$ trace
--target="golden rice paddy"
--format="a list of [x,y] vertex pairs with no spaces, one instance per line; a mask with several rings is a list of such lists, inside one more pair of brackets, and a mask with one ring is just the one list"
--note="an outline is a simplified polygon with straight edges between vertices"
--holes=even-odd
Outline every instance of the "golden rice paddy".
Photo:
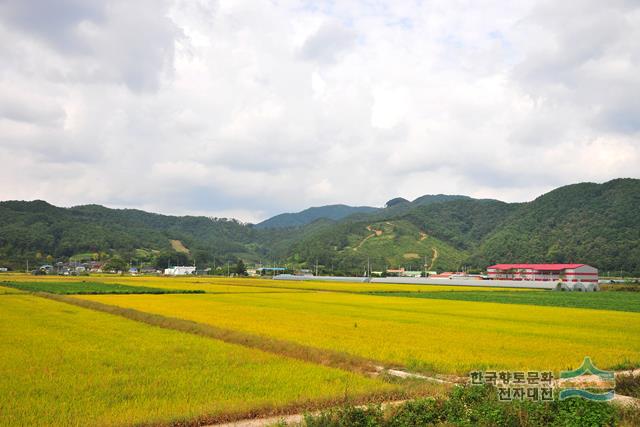
[[82,298],[241,331],[355,355],[386,363],[430,371],[461,374],[477,368],[540,369],[557,370],[570,368],[588,355],[602,367],[608,368],[640,361],[640,313],[456,301],[403,298],[324,292],[286,294],[184,295],[146,296],[142,295],[112,296],[87,296]]
[[[602,369],[640,366],[640,313],[517,304],[372,295],[367,292],[396,292],[485,291],[510,292],[514,290],[468,287],[357,283],[335,283],[199,277],[176,278],[101,276],[79,277],[1,275],[0,280],[21,281],[87,281],[184,290],[202,289],[206,294],[124,295],[75,295],[67,297],[89,309],[32,295],[0,286],[0,416],[0,425],[29,424],[112,425],[224,419],[249,413],[266,413],[318,406],[344,398],[408,390],[402,385],[365,377],[346,365],[325,363],[324,356],[344,355],[345,360],[424,372],[464,376],[475,369],[552,370],[575,369],[587,355]],[[107,314],[90,301],[121,308]],[[133,317],[126,315],[127,309],[138,310]]]
[[129,425],[143,423],[167,423],[200,419],[215,419],[224,415],[290,406],[313,407],[313,402],[333,401],[391,389],[389,384],[341,370],[324,367],[219,341],[151,326],[125,319],[30,295],[4,295],[0,300],[0,425]]

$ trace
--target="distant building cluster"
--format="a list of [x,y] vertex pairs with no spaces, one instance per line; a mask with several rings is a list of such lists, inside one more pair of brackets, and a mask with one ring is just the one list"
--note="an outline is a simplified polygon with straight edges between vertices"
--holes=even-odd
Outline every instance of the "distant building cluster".
[[[461,281],[474,280],[505,281],[501,285],[507,285],[506,281],[521,282],[518,286],[531,285],[535,282],[556,282],[557,286],[567,290],[597,288],[599,280],[598,269],[588,265],[576,263],[555,264],[551,263],[541,264],[515,263],[517,264],[496,264],[488,267],[485,274],[471,274],[467,272],[457,272],[447,271],[439,273],[435,271],[408,270],[404,268],[390,268],[380,271],[365,272],[363,276],[369,279],[377,277],[382,281],[384,277],[395,278],[399,280],[416,280],[420,282],[420,278],[439,279],[450,279],[452,283]],[[212,274],[211,268],[199,269],[194,266],[175,266],[160,270],[150,266],[146,267],[132,267],[126,268],[122,271],[114,271],[107,261],[99,261],[77,262],[70,261],[42,265],[31,271],[32,274],[63,275],[85,275],[91,273],[126,273],[131,275],[146,274],[163,274],[167,276],[207,275]],[[287,275],[303,281],[305,277],[313,278],[318,274],[310,269],[291,269],[283,267],[261,267],[246,269],[246,276],[270,276],[276,278],[280,278]],[[238,274],[227,266],[227,275],[234,276]],[[0,272],[9,271],[4,267],[0,267]],[[330,276],[323,276],[320,278],[325,279]],[[331,278],[340,279],[336,275]],[[341,279],[349,280],[349,276]]]
[[[36,275],[62,275],[66,276],[85,275],[91,273],[122,273],[125,271],[116,271],[107,267],[107,261],[98,261],[78,262],[70,261],[68,262],[58,262],[54,264],[44,264],[29,272]],[[140,268],[132,267],[125,272],[135,275],[138,274],[155,274],[159,272],[155,267],[144,267]]]

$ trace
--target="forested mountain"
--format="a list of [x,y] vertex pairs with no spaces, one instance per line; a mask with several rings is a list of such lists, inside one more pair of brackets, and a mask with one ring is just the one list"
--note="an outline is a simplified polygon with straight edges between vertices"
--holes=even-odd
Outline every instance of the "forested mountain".
[[[179,217],[154,214],[132,209],[111,209],[96,205],[81,206],[70,208],[59,208],[42,201],[25,202],[17,201],[0,202],[0,264],[22,267],[27,259],[37,262],[48,262],[76,257],[107,259],[116,255],[126,259],[134,259],[140,262],[164,264],[164,259],[173,255],[174,261],[190,258],[202,263],[213,263],[216,259],[220,262],[248,254],[261,254],[261,248],[255,243],[257,239],[253,228],[232,219],[185,216]],[[188,249],[176,250],[171,240],[178,242]]]
[[339,220],[356,213],[370,213],[378,210],[378,208],[363,206],[354,207],[341,204],[309,208],[297,213],[282,213],[257,224],[255,228],[278,228],[303,226],[319,219],[326,219]]
[[536,261],[551,262],[582,262],[599,267],[603,271],[640,272],[640,179],[617,179],[603,184],[583,183],[561,187],[520,206],[497,228],[483,239],[475,253],[477,258],[475,263],[481,265],[494,262]]
[[69,208],[59,208],[42,201],[24,202],[0,202],[0,266],[23,268],[27,259],[34,263],[92,257],[103,259],[118,257],[134,260],[137,264],[166,265],[168,259],[177,262],[195,262],[200,266],[210,266],[242,259],[250,263],[260,262],[309,268],[317,262],[323,272],[337,274],[361,274],[368,260],[374,270],[402,266],[415,269],[452,270],[462,267],[483,268],[494,262],[585,262],[606,271],[618,271],[640,274],[640,179],[617,179],[604,184],[582,183],[559,188],[526,203],[506,203],[494,200],[479,200],[461,196],[434,195],[424,196],[411,202],[398,199],[385,208],[361,208],[338,205],[309,209],[300,213],[277,216],[257,226],[220,218],[166,216],[128,209],[121,210],[92,205]]

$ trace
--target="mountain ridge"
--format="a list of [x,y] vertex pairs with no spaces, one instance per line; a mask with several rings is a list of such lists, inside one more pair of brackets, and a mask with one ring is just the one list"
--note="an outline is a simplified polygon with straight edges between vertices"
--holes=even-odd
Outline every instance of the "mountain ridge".
[[380,212],[386,209],[397,209],[402,206],[407,207],[412,207],[461,199],[472,199],[468,196],[439,194],[433,195],[428,194],[419,197],[411,201],[401,197],[394,198],[386,202],[384,208],[365,206],[353,206],[342,204],[336,204],[311,207],[298,212],[278,214],[254,225],[258,228],[274,228],[297,227],[306,225],[322,218],[334,220],[340,220],[353,215]]

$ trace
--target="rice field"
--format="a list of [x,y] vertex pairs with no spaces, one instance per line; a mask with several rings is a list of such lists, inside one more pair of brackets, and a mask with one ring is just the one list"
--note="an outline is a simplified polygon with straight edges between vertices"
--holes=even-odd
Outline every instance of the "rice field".
[[216,326],[351,354],[386,363],[431,372],[463,374],[477,368],[561,370],[570,368],[588,354],[600,367],[609,368],[621,365],[637,365],[640,360],[640,314],[612,311],[532,306],[350,294],[327,292],[278,294],[126,296],[86,296],[78,297]]
[[304,292],[306,289],[287,288],[275,286],[266,286],[274,281],[259,279],[240,279],[176,277],[164,277],[142,276],[136,277],[111,275],[93,276],[73,276],[69,277],[49,276],[14,275],[5,277],[5,281],[20,283],[53,283],[63,281],[67,283],[80,283],[88,281],[98,283],[119,284],[127,286],[145,287],[170,290],[197,291],[203,291],[207,293],[269,293],[292,292]]
[[[305,281],[276,280],[272,279],[256,278],[197,277],[173,277],[98,275],[89,277],[78,276],[64,277],[64,281],[77,282],[87,281],[109,283],[118,283],[133,286],[143,286],[168,289],[189,290],[201,289],[208,293],[252,293],[304,291],[322,291],[355,293],[392,292],[437,292],[441,291],[458,292],[467,292],[471,291],[482,292],[539,292],[534,290],[487,287],[428,285],[344,282]],[[60,281],[60,276],[41,276],[18,275],[9,277],[5,280],[23,282]]]
[[213,420],[235,414],[243,414],[286,407],[313,407],[319,402],[341,401],[347,395],[353,397],[393,390],[393,385],[340,370],[324,367],[202,337],[149,326],[119,317],[101,313],[29,295],[0,296],[0,425],[132,425],[142,423],[170,423],[182,421]]
[[22,291],[13,288],[2,286],[0,286],[0,295],[7,294],[13,294],[22,293]]
[[[636,301],[624,293],[572,294],[541,291],[402,284],[301,282],[254,279],[187,277],[176,278],[107,276],[72,277],[9,275],[3,279],[18,283],[21,290],[0,286],[0,425],[124,425],[214,421],[237,418],[244,414],[283,413],[338,403],[345,398],[381,400],[390,396],[438,393],[443,386],[416,389],[416,383],[369,376],[375,366],[464,377],[473,369],[561,371],[575,368],[588,355],[600,369],[640,367],[640,313],[633,309]],[[207,293],[67,295],[28,294],[61,285],[74,289],[114,286],[146,292],[153,290],[203,290]],[[587,304],[589,308],[558,306],[562,297],[566,304]]]

